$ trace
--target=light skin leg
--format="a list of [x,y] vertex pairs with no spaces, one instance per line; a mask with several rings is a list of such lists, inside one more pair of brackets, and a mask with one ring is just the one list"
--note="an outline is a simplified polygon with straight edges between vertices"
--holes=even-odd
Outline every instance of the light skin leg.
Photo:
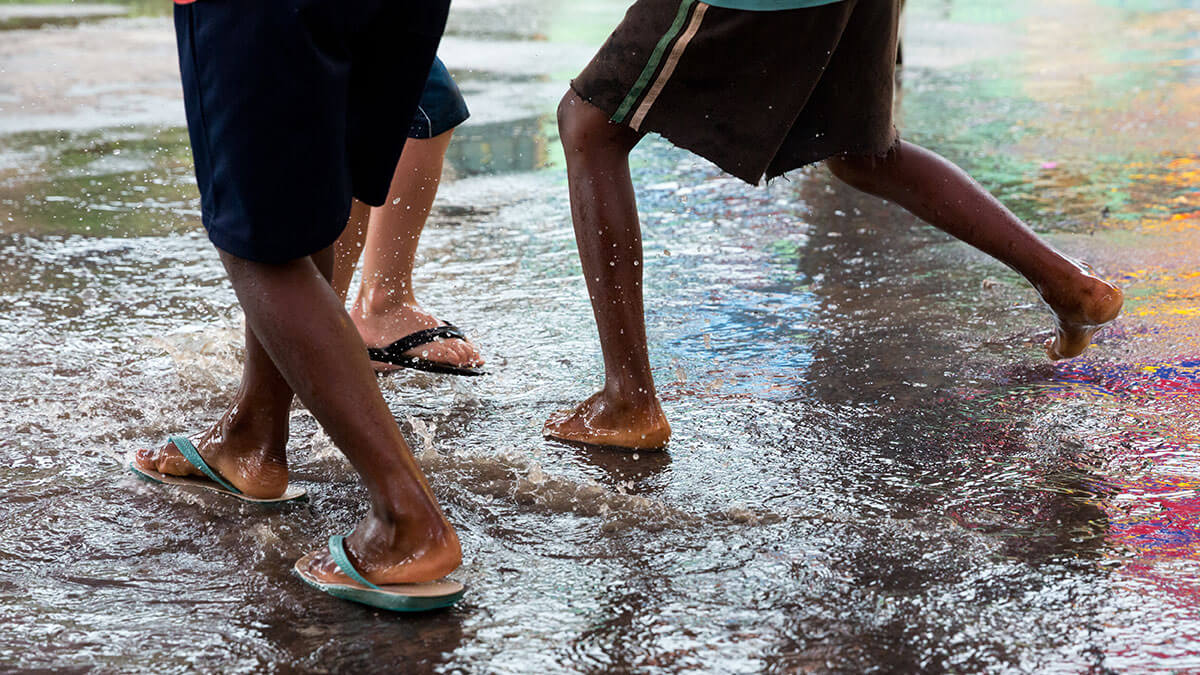
[[[353,563],[370,581],[381,584],[422,582],[442,577],[461,564],[461,549],[455,531],[443,515],[380,392],[365,353],[365,346],[327,278],[333,263],[332,248],[315,255],[281,264],[255,263],[221,251],[221,257],[256,340],[278,370],[280,381],[259,383],[276,388],[264,397],[296,393],[358,472],[370,495],[370,509],[345,542]],[[330,583],[347,581],[325,553],[312,557],[307,572]]]
[[[363,262],[362,282],[349,312],[366,344],[372,347],[383,347],[406,335],[439,325],[440,321],[422,308],[414,296],[412,276],[419,239],[437,194],[445,157],[453,132],[448,131],[430,139],[411,139],[407,142],[393,178],[388,198],[381,207],[371,208],[356,200],[347,228],[336,244],[336,262],[333,285],[343,300],[347,295],[356,263],[361,256]],[[483,360],[472,343],[457,339],[446,339],[422,346],[406,354],[448,364],[473,367],[483,366]],[[376,369],[388,368],[380,363]]]

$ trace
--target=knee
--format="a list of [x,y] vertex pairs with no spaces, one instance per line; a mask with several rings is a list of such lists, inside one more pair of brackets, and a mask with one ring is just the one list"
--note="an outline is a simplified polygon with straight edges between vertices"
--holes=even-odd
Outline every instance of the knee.
[[595,127],[595,121],[591,120],[587,110],[582,107],[583,101],[573,90],[569,90],[560,101],[557,111],[557,120],[560,140],[566,150],[576,149],[585,142],[588,137],[594,135]]
[[868,156],[841,155],[827,159],[825,163],[833,175],[843,182],[857,189],[870,192],[880,167],[881,159]]
[[568,154],[574,152],[610,149],[629,151],[641,136],[624,125],[611,123],[603,111],[579,97],[573,90],[569,90],[560,102],[557,111],[557,118],[560,140]]

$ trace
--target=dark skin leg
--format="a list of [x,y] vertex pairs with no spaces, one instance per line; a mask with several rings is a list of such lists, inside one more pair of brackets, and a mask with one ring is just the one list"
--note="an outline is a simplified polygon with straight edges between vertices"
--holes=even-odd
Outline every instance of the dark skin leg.
[[626,127],[609,123],[606,115],[570,92],[559,106],[559,128],[566,156],[571,205],[577,244],[598,328],[605,365],[605,388],[573,409],[558,412],[545,424],[544,435],[562,440],[635,449],[663,449],[669,440],[670,428],[660,406],[650,368],[644,321],[642,290],[642,243],[635,198],[627,156],[642,136]]
[[[670,431],[658,401],[648,361],[642,304],[640,230],[627,156],[640,137],[626,127],[609,123],[605,114],[570,92],[559,106],[559,126],[567,161],[572,210],[579,250],[599,331],[606,371],[605,388],[573,409],[558,412],[545,424],[544,435],[570,441],[639,449],[665,446]],[[902,143],[884,158],[844,157],[827,161],[834,174],[854,187],[900,204],[921,218],[1010,265],[1030,281],[1054,314],[1057,334],[1045,346],[1051,359],[1075,357],[1086,348],[1097,329],[1117,316],[1123,301],[1121,290],[1088,273],[1082,266],[1056,252],[960,169],[938,155],[908,143]]]
[[994,197],[958,167],[935,153],[916,145],[902,141],[884,157],[841,157],[828,160],[826,164],[837,177],[855,188],[898,204],[925,221],[1012,267],[1032,284],[1055,318],[1055,336],[1044,345],[1050,359],[1072,358],[1083,352],[1099,328],[1117,317],[1123,304],[1122,290],[1089,273],[1081,264],[1064,256],[1042,240]]
[[[262,382],[260,386],[282,386],[264,397],[298,395],[362,477],[372,500],[367,514],[347,539],[347,550],[356,567],[372,582],[380,584],[411,583],[438,579],[461,565],[461,550],[456,533],[445,518],[382,397],[367,358],[363,342],[328,280],[332,267],[332,249],[284,264],[255,263],[221,251],[222,259],[246,315],[247,324],[280,376],[280,380]],[[347,581],[325,553],[311,559],[308,572],[330,582]]]
[[[221,418],[208,430],[192,441],[206,462],[224,478],[248,496],[259,498],[273,498],[282,495],[288,484],[286,446],[289,430],[289,419],[293,393],[247,322],[245,332],[245,359],[240,387],[233,400]],[[168,441],[158,449],[139,449],[135,461],[142,467],[170,475],[205,477],[202,472],[185,459],[173,443]]]

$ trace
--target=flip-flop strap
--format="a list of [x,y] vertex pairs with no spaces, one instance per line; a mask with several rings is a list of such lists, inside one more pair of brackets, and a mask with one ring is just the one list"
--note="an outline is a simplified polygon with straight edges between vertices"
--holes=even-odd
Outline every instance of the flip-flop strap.
[[367,348],[370,359],[391,364],[391,359],[406,358],[401,355],[414,348],[431,343],[439,339],[456,339],[467,340],[466,336],[462,331],[452,324],[446,324],[439,326],[417,331],[399,339],[384,348]]
[[219,485],[228,490],[236,494],[242,494],[240,490],[230,484],[212,469],[207,464],[200,455],[198,451],[188,438],[181,436],[175,436],[168,438],[190,463]]
[[334,535],[330,537],[328,545],[332,559],[342,572],[355,581],[369,588],[381,591],[380,587],[366,580],[354,567],[347,555],[344,546],[344,535]]

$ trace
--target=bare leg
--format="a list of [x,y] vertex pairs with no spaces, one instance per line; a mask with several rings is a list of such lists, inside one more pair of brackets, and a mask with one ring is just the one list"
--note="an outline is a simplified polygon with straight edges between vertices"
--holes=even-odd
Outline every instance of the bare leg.
[[828,160],[827,164],[836,176],[857,189],[896,202],[920,218],[1012,267],[1032,284],[1054,315],[1057,335],[1045,344],[1050,359],[1070,358],[1083,352],[1098,328],[1117,317],[1123,303],[1123,295],[1120,289],[1094,276],[1078,263],[1062,255],[1042,240],[1010,211],[959,168],[933,152],[907,142],[902,142],[883,158],[845,156]]
[[[455,531],[446,520],[408,448],[378,388],[360,337],[328,282],[333,266],[333,252],[330,248],[314,256],[278,265],[256,263],[220,252],[246,315],[248,330],[247,373],[238,400],[289,404],[294,390],[360,474],[371,497],[371,509],[347,539],[347,549],[358,569],[374,583],[407,583],[438,579],[461,564],[461,550]],[[314,558],[310,572],[327,581],[346,581],[326,554]],[[204,451],[205,459],[239,488],[237,463]],[[271,373],[257,372],[263,355],[270,355]],[[220,424],[208,436],[223,438]],[[286,439],[286,408],[283,404],[283,435]],[[239,416],[238,401],[227,415]]]
[[[292,391],[277,370],[248,324],[245,331],[245,359],[241,385],[231,404],[216,424],[193,442],[207,463],[229,482],[247,495],[258,498],[276,498],[286,490],[288,483],[286,448]],[[134,461],[144,468],[171,475],[202,475],[169,441],[156,450],[140,449]]]
[[567,441],[640,449],[663,449],[671,433],[657,396],[649,363],[642,300],[642,245],[634,191],[628,167],[628,154],[642,136],[625,126],[608,123],[606,114],[569,92],[559,107],[559,129],[566,156],[572,213],[577,244],[598,330],[605,366],[605,388],[571,410],[556,412],[545,425],[544,434]]
[[[368,229],[369,218],[372,210],[370,206],[354,198],[352,202],[350,215],[345,229],[334,245],[335,262],[331,284],[341,300],[345,302],[357,262],[361,256]],[[404,146],[406,151],[409,147],[411,141]]]
[[[406,335],[442,324],[439,320],[423,309],[413,295],[412,275],[419,239],[437,194],[443,167],[444,157],[453,132],[449,131],[431,139],[411,139],[406,143],[385,204],[369,210],[369,224],[363,221],[366,206],[357,203],[348,227],[337,243],[338,261],[334,285],[344,299],[359,253],[363,254],[362,285],[349,312],[365,343],[372,347],[383,347]],[[456,365],[475,367],[483,365],[483,359],[473,345],[463,340],[448,339],[422,346],[407,353],[429,360]],[[377,369],[389,368],[380,364]]]
[[[287,382],[360,474],[371,497],[371,508],[347,540],[347,548],[355,564],[367,578],[377,583],[409,583],[439,578],[461,564],[461,550],[456,533],[444,517],[381,394],[365,353],[365,346],[323,273],[332,269],[332,249],[312,257],[276,265],[256,263],[222,252],[221,256],[249,323]],[[316,556],[310,572],[327,580],[344,580],[328,556]]]
[[[247,320],[245,328],[245,356],[242,379],[238,390],[228,408],[215,424],[193,441],[205,462],[230,483],[248,496],[259,498],[274,498],[283,494],[289,482],[286,449],[293,392],[270,358]],[[171,441],[156,449],[140,449],[134,459],[141,467],[170,475],[203,477],[203,473],[189,462]]]

